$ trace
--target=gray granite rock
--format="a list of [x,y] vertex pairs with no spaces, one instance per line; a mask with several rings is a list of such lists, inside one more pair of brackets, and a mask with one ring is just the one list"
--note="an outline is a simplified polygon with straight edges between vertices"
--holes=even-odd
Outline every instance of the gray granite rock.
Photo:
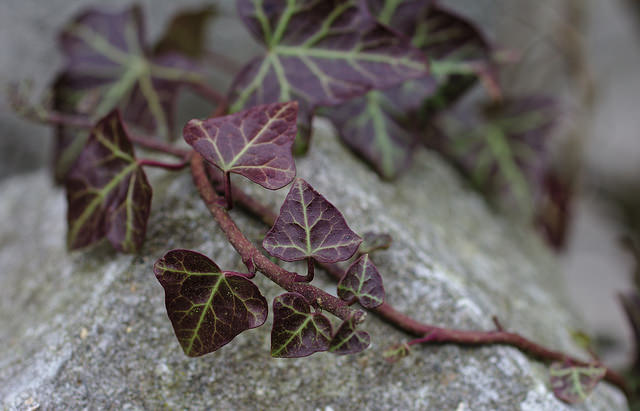
[[[65,252],[64,193],[51,187],[48,174],[40,172],[6,179],[0,186],[0,396],[4,409],[269,409],[569,410],[621,410],[627,407],[620,391],[601,383],[586,404],[571,408],[556,400],[549,390],[547,368],[509,347],[466,349],[453,346],[420,347],[394,366],[383,362],[382,352],[388,346],[409,338],[370,314],[363,327],[372,335],[373,346],[361,355],[340,357],[324,353],[303,359],[270,359],[269,354],[269,325],[244,333],[217,352],[195,360],[184,356],[173,334],[163,303],[163,291],[150,270],[155,259],[171,248],[188,247],[208,254],[226,270],[243,270],[241,262],[201,203],[186,172],[180,175],[150,174],[155,190],[147,242],[139,256],[115,255],[106,243],[82,252]],[[531,231],[502,221],[488,210],[482,200],[459,183],[455,173],[436,156],[421,150],[411,171],[395,184],[385,184],[341,146],[325,124],[319,124],[310,156],[298,161],[298,173],[342,210],[353,229],[359,232],[378,230],[393,234],[393,248],[373,256],[386,282],[388,302],[418,319],[452,327],[492,329],[491,315],[499,315],[504,326],[554,348],[584,356],[570,338],[570,332],[583,324],[567,308],[555,259]],[[234,175],[234,180],[275,208],[288,191],[268,192]],[[259,240],[267,228],[239,211],[231,212],[250,239]],[[259,275],[256,280],[270,299],[280,291]],[[314,282],[334,293],[335,287],[320,273]]]

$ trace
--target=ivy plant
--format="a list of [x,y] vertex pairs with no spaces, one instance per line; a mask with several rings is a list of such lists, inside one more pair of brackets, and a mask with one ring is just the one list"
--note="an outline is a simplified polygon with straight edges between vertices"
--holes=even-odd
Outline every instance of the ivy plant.
[[[153,191],[144,171],[147,166],[177,171],[190,167],[195,187],[216,222],[247,268],[244,272],[226,271],[197,250],[170,249],[154,263],[153,272],[164,290],[166,310],[177,340],[185,354],[194,358],[219,350],[244,331],[262,326],[272,310],[271,356],[284,358],[303,357],[319,352],[353,355],[369,348],[365,309],[416,338],[390,347],[383,355],[391,363],[409,355],[416,344],[448,343],[469,346],[499,344],[512,346],[551,366],[550,383],[559,399],[569,402],[582,401],[601,378],[624,388],[622,377],[598,363],[582,361],[547,348],[496,325],[498,330],[476,331],[458,330],[420,323],[385,303],[384,275],[375,266],[375,251],[391,246],[391,237],[384,233],[355,233],[344,216],[326,197],[297,175],[294,154],[310,148],[310,121],[316,111],[332,120],[343,141],[387,181],[409,171],[412,152],[425,144],[437,150],[485,194],[508,193],[525,205],[541,197],[565,211],[569,192],[552,179],[547,147],[558,109],[551,97],[519,96],[500,98],[494,47],[474,23],[434,1],[392,0],[237,0],[238,13],[245,26],[265,48],[265,53],[238,69],[230,89],[221,93],[207,85],[204,75],[211,65],[204,35],[207,21],[216,13],[211,7],[177,14],[155,45],[145,42],[141,9],[135,6],[115,13],[92,9],[80,14],[61,30],[60,47],[67,64],[52,84],[53,100],[31,105],[18,86],[10,96],[16,110],[29,118],[56,126],[55,175],[65,186],[68,203],[68,249],[83,248],[106,238],[118,252],[137,253],[143,247]],[[182,136],[191,149],[175,145],[174,114],[177,93],[186,86],[202,95],[216,108],[210,118],[193,118],[183,127]],[[291,186],[278,214],[232,185],[231,174],[238,174],[272,191]],[[228,211],[236,204],[271,226],[259,247],[244,236]],[[458,103],[479,79],[493,100],[475,108],[474,115],[458,116]],[[253,279],[258,272],[285,290],[269,304]],[[315,266],[320,266],[338,282],[335,295],[313,285]],[[137,157],[133,146],[175,157],[175,163]],[[302,275],[282,268],[276,261],[306,261],[308,271]],[[348,269],[337,263],[348,261]]]

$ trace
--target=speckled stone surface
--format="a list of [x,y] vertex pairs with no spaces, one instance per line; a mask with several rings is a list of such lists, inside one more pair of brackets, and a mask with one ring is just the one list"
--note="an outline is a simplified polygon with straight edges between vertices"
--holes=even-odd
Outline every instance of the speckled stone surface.
[[[171,409],[314,409],[531,410],[622,410],[627,408],[620,391],[601,383],[587,403],[572,409],[557,401],[549,390],[546,368],[513,349],[502,347],[463,349],[453,346],[421,347],[393,366],[382,361],[383,349],[408,337],[370,315],[363,327],[372,335],[372,348],[357,356],[339,357],[324,353],[304,359],[289,360],[269,358],[270,317],[265,327],[245,332],[218,352],[194,360],[184,356],[174,336],[164,308],[163,291],[150,270],[154,260],[171,248],[188,247],[210,255],[225,270],[242,270],[241,262],[210,217],[193,188],[188,173],[168,176],[159,172],[150,172],[155,191],[147,242],[139,256],[115,255],[105,243],[83,252],[65,252],[64,193],[50,186],[50,178],[44,171],[6,179],[0,186],[0,398],[3,409]],[[298,173],[343,211],[352,228],[360,233],[374,229],[389,232],[395,238],[392,248],[373,256],[386,282],[388,302],[419,319],[441,325],[479,329],[492,329],[491,315],[498,315],[504,326],[557,349],[581,355],[570,339],[570,332],[582,324],[566,307],[557,263],[531,231],[510,224],[491,214],[481,199],[461,185],[454,172],[437,157],[421,150],[409,174],[393,184],[382,184],[375,174],[345,150],[323,123],[318,126],[310,155],[298,161]],[[239,211],[231,212],[249,238],[258,241],[267,228]],[[288,191],[268,192],[234,175],[234,180],[276,208]],[[256,280],[270,300],[278,293],[278,289],[259,275]],[[336,288],[320,273],[314,283],[334,293]]]

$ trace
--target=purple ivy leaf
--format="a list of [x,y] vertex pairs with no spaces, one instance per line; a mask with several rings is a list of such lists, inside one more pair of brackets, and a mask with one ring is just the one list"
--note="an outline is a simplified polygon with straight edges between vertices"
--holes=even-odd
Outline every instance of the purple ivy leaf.
[[473,72],[478,65],[488,65],[490,47],[478,29],[465,19],[439,6],[432,5],[430,1],[407,1],[403,2],[383,1],[370,1],[370,7],[379,20],[402,34],[430,57],[432,70],[435,78],[430,75],[405,82],[389,89],[372,91],[363,97],[357,98],[339,106],[323,110],[323,114],[327,115],[334,123],[342,140],[376,170],[382,178],[392,180],[402,173],[411,163],[412,156],[418,143],[421,129],[417,115],[419,110],[425,111],[422,117],[430,117],[434,113],[451,105],[475,83],[477,77]]
[[311,312],[309,304],[303,296],[297,293],[285,293],[275,298],[273,304],[274,317],[271,338],[271,356],[279,358],[295,358],[308,356],[316,352],[328,351],[332,335],[332,329],[330,321],[322,314]]
[[368,254],[378,250],[386,250],[391,246],[392,242],[392,237],[387,233],[365,232],[363,236],[363,241],[359,248],[359,253],[364,254]]
[[207,5],[198,9],[184,11],[174,15],[161,37],[156,43],[153,49],[155,55],[160,55],[169,52],[175,52],[191,58],[200,58],[206,50],[206,30],[209,22],[217,13],[216,8],[212,5]]
[[[195,63],[178,53],[153,54],[149,52],[145,43],[141,9],[135,6],[119,12],[106,12],[94,9],[82,13],[64,27],[60,35],[60,46],[66,60],[65,68],[54,84],[54,107],[66,113],[85,115],[96,121],[117,108],[121,109],[125,121],[133,127],[166,138],[172,138],[174,134],[174,108],[178,90],[186,83],[201,80],[201,75],[197,73]],[[57,135],[55,167],[58,180],[63,180],[69,165],[78,153],[86,134],[67,128],[59,128]]]
[[392,346],[385,350],[383,354],[383,358],[389,363],[393,363],[397,362],[401,359],[408,356],[411,350],[409,345],[405,343],[397,344]]
[[118,112],[114,111],[98,122],[91,132],[85,145],[69,172],[66,182],[68,209],[67,215],[68,227],[67,241],[69,249],[76,249],[90,245],[106,236],[113,246],[120,251],[131,253],[138,251],[144,240],[150,209],[152,191],[144,172],[135,159],[134,152]]
[[599,381],[603,379],[607,370],[603,367],[595,365],[585,366],[578,366],[570,364],[565,364],[556,362],[551,365],[550,370],[552,390],[557,398],[567,403],[572,404],[583,402],[593,390]]
[[232,273],[223,273],[214,262],[202,254],[188,250],[173,250],[168,252],[154,264],[154,274],[164,289],[167,312],[173,326],[175,334],[185,354],[191,357],[197,357],[217,350],[228,343],[243,331],[261,326],[265,322],[268,311],[268,305],[257,286],[245,276]]
[[339,355],[354,354],[364,351],[370,346],[370,335],[364,331],[358,331],[356,328],[355,318],[351,317],[342,323],[331,340],[329,348],[329,352]]
[[337,287],[338,295],[342,300],[350,302],[355,299],[365,308],[369,309],[377,307],[383,303],[385,294],[382,278],[373,262],[369,258],[368,254],[364,254],[349,267]]
[[212,118],[203,121],[195,119],[188,122],[183,131],[184,139],[206,160],[215,165],[224,172],[238,173],[261,185],[266,188],[274,190],[284,187],[292,181],[296,174],[295,165],[291,150],[296,134],[296,123],[298,104],[294,102],[278,103],[255,107],[241,112],[222,117]]
[[533,215],[550,161],[548,149],[550,137],[558,115],[558,108],[556,102],[550,98],[542,96],[529,96],[518,98],[505,98],[502,102],[490,103],[478,109],[474,104],[474,108],[462,107],[440,117],[438,125],[439,130],[430,137],[429,145],[453,161],[479,190],[499,204],[508,204],[514,202],[523,215]]
[[406,41],[375,21],[369,14],[363,2],[359,0],[329,0],[325,1],[305,0],[266,0],[262,1],[240,0],[238,4],[239,14],[255,37],[267,47],[268,53],[250,62],[236,78],[230,92],[231,111],[235,112],[247,107],[279,101],[299,100],[300,106],[300,121],[309,120],[317,105],[334,105],[364,93],[373,88],[386,88],[412,78],[423,76],[429,71],[424,56]]
[[350,229],[340,211],[315,190],[303,179],[297,178],[294,182],[280,210],[279,215],[270,231],[266,235],[263,241],[263,247],[271,255],[285,261],[295,261],[310,258],[322,263],[331,263],[349,259],[357,250],[362,240],[357,234]]

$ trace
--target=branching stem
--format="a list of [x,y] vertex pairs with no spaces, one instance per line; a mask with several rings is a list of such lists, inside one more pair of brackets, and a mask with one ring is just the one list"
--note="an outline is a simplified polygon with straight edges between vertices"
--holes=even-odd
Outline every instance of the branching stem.
[[162,168],[171,171],[178,171],[183,169],[189,165],[189,159],[179,163],[167,163],[159,161],[152,159],[140,159],[137,161],[139,166],[146,166],[158,168]]
[[223,206],[220,206],[221,200],[208,179],[203,159],[199,154],[194,153],[191,160],[191,169],[194,183],[210,212],[232,245],[240,255],[243,261],[250,262],[250,271],[254,268],[262,273],[272,281],[287,291],[296,292],[302,295],[312,304],[344,320],[356,315],[359,323],[364,320],[365,314],[358,310],[351,308],[343,301],[310,284],[298,281],[302,277],[297,274],[288,271],[274,263],[257,249],[242,233]]
[[[499,345],[506,345],[516,348],[530,356],[546,363],[557,361],[569,361],[577,365],[588,365],[584,361],[557,351],[552,350],[533,342],[518,334],[498,329],[497,331],[478,331],[450,329],[422,323],[398,311],[386,302],[376,308],[370,310],[386,322],[398,329],[419,338],[408,342],[408,345],[425,344],[452,344],[468,346]],[[272,227],[277,217],[275,213],[238,189],[233,187],[237,205],[253,214],[266,224]],[[606,373],[604,379],[617,386],[628,395],[629,391],[624,379],[610,368],[606,368]],[[335,281],[339,281],[344,275],[344,269],[337,264],[320,263],[320,265]],[[499,322],[495,326],[503,328]]]

